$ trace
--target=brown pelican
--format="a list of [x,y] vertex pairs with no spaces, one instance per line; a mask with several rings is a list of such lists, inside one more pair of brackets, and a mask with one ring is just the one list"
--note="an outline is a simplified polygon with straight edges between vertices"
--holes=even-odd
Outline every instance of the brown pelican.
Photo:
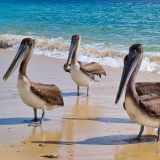
[[106,75],[106,73],[105,71],[99,63],[94,62],[87,64],[83,65],[82,62],[78,61],[77,60],[77,54],[79,50],[80,42],[81,39],[79,35],[73,35],[71,39],[71,44],[68,59],[66,64],[64,64],[64,69],[66,72],[70,72],[71,76],[71,77],[73,80],[77,85],[77,95],[79,95],[79,88],[80,86],[84,86],[87,87],[87,95],[88,97],[89,88],[91,84],[95,81],[95,75],[97,75],[101,77],[101,75]]
[[[16,55],[7,71],[4,76],[3,78],[5,81],[9,78],[20,63],[21,63],[19,70],[18,81],[17,85],[20,96],[24,103],[33,108],[34,112],[34,116],[33,123],[30,123],[34,125],[39,125],[41,124],[44,117],[45,112],[45,108],[49,110],[59,106],[63,106],[64,105],[63,100],[61,93],[61,92],[57,86],[53,84],[53,85],[37,83],[31,82],[27,76],[26,71],[27,65],[31,57],[35,44],[35,40],[30,38],[24,38],[21,43]],[[42,109],[43,112],[40,121],[37,117],[37,109]]]
[[142,44],[135,44],[131,46],[129,50],[129,54],[124,58],[124,66],[122,75],[115,103],[117,103],[119,100],[121,96],[123,90],[126,85],[126,89],[124,106],[130,118],[136,123],[141,125],[141,128],[138,136],[138,140],[140,138],[143,132],[145,126],[156,128],[158,128],[158,132],[157,141],[159,140],[160,130],[160,83],[137,83],[135,86],[135,78],[139,70],[140,66],[143,56],[143,49],[141,45]]

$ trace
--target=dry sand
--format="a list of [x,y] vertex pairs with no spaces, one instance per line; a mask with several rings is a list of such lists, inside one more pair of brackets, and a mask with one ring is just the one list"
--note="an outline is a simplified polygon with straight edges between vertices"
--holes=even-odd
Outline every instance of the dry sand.
[[[46,111],[45,121],[41,127],[28,127],[28,121],[33,118],[33,110],[22,102],[18,94],[16,82],[17,78],[17,72],[5,83],[2,79],[4,73],[8,67],[14,55],[11,51],[4,50],[0,50],[0,106],[1,110],[0,115],[0,160],[39,160],[48,159],[40,156],[47,155],[56,155],[53,159],[68,160],[149,160],[156,160],[160,159],[160,143],[155,142],[156,129],[146,128],[141,141],[134,140],[138,133],[140,126],[131,122],[122,106],[123,97],[118,105],[114,104],[116,94],[122,69],[113,68],[106,66],[107,76],[102,78],[100,82],[91,86],[89,97],[86,97],[86,91],[85,87],[80,90],[81,94],[78,98],[76,95],[76,86],[71,79],[69,74],[63,71],[63,67],[64,61],[43,56],[37,56],[33,55],[28,68],[28,76],[32,81],[46,83],[53,83],[57,85],[63,93],[65,106],[51,111]],[[136,81],[160,81],[160,75],[154,73],[142,72],[140,71]],[[39,116],[41,115],[41,111],[39,111]]]

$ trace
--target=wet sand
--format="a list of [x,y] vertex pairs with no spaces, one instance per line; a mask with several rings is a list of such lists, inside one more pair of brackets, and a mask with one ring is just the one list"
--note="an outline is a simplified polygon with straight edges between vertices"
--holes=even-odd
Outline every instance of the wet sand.
[[[122,106],[122,103],[125,97],[122,97],[120,102],[117,106],[114,103],[122,69],[105,66],[107,72],[107,76],[102,78],[100,82],[91,86],[89,98],[86,95],[86,88],[81,88],[79,97],[76,96],[76,86],[71,79],[69,74],[63,71],[63,67],[64,61],[59,59],[44,57],[46,56],[37,56],[33,55],[28,68],[28,76],[33,82],[52,83],[57,84],[63,93],[65,106],[51,111],[46,111],[45,119],[41,127],[28,127],[28,121],[33,118],[33,110],[22,102],[17,91],[17,70],[13,75],[6,83],[2,79],[4,73],[8,67],[14,55],[12,51],[0,50],[0,106],[1,110],[0,115],[0,159],[7,160],[33,160],[48,159],[40,156],[49,155],[55,155],[54,159],[67,160],[133,160],[155,160],[160,159],[160,143],[155,142],[156,129],[146,128],[141,141],[136,141],[135,138],[139,132],[140,126],[131,122]],[[139,72],[137,79],[137,81],[160,81],[160,75],[154,73],[144,72]],[[41,116],[41,110],[37,113]]]

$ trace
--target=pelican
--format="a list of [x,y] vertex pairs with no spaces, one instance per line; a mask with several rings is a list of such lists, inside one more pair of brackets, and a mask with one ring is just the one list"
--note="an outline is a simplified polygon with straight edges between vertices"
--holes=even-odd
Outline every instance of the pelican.
[[154,128],[158,128],[158,132],[157,141],[159,141],[160,129],[160,83],[148,83],[150,82],[143,83],[139,83],[135,84],[135,79],[140,67],[141,61],[142,63],[143,53],[143,48],[141,44],[135,44],[131,46],[129,50],[129,54],[124,58],[124,66],[122,75],[115,103],[118,103],[124,88],[126,85],[125,101],[123,105],[129,116],[133,121],[141,126],[139,134],[137,138],[140,139],[142,134],[144,130],[144,126],[146,126]]
[[[18,79],[17,86],[19,93],[20,96],[24,103],[33,108],[34,112],[34,118],[30,124],[31,125],[35,126],[37,125],[41,125],[43,119],[45,114],[45,109],[50,110],[57,107],[63,106],[64,104],[61,92],[57,86],[53,84],[52,85],[48,84],[44,84],[31,82],[27,76],[26,72],[27,66],[32,54],[34,46],[35,46],[35,40],[30,38],[24,38],[21,43],[16,55],[7,71],[4,76],[3,79],[6,81],[12,74],[18,66],[20,64]],[[39,120],[37,117],[37,109],[42,109],[42,116]]]
[[103,75],[107,76],[105,71],[99,63],[93,62],[92,62],[88,64],[83,65],[82,62],[78,61],[77,60],[77,54],[79,50],[80,42],[81,39],[79,35],[73,35],[71,39],[71,44],[69,54],[67,61],[68,62],[64,64],[64,69],[66,72],[70,72],[71,77],[73,80],[77,85],[77,96],[79,96],[79,87],[82,86],[87,87],[87,95],[88,97],[89,88],[91,84],[95,81],[95,75],[99,76],[100,78]]

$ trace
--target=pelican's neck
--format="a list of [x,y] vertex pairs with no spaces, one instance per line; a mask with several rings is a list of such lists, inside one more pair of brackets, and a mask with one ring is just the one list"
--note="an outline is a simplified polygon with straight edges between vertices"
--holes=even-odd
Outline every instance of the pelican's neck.
[[77,54],[79,50],[79,44],[78,44],[73,54],[72,55],[71,64],[75,64],[77,61]]
[[20,74],[26,77],[27,77],[26,72],[28,63],[31,57],[33,51],[33,47],[32,47],[27,55],[23,60],[20,66],[19,73]]
[[130,93],[131,94],[135,96],[137,96],[138,95],[135,87],[135,80],[139,70],[141,62],[141,60],[140,60],[137,65],[132,74],[129,80],[127,85],[127,89]]

